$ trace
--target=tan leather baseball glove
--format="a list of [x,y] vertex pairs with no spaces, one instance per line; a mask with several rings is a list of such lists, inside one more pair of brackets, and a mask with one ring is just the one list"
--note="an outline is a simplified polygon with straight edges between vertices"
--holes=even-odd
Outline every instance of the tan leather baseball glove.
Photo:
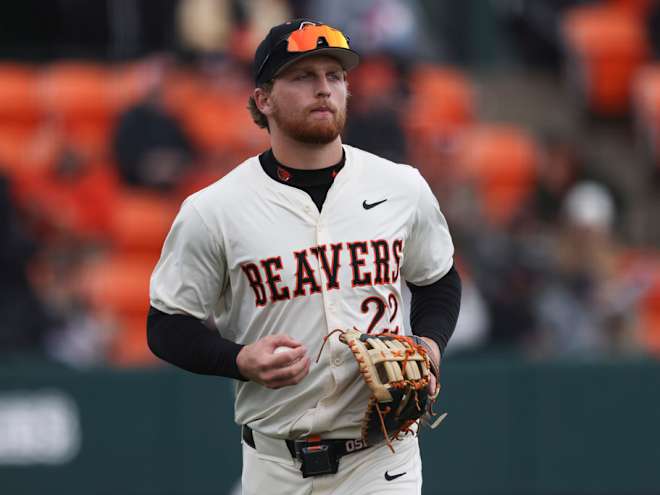
[[[378,334],[365,334],[355,329],[350,330],[340,330],[339,340],[350,348],[365,382],[372,392],[362,423],[362,440],[371,446],[385,440],[393,452],[392,440],[400,438],[402,434],[413,433],[412,426],[425,415],[428,420],[433,416],[432,406],[440,391],[438,369],[432,369],[429,353],[419,338],[386,333]],[[436,376],[437,384],[436,390],[432,395],[428,390],[430,375],[433,371]],[[445,416],[444,414],[433,426],[435,427]]]

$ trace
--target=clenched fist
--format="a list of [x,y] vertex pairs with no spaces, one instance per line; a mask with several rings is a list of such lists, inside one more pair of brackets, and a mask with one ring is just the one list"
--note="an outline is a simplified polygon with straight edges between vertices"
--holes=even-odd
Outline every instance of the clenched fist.
[[[284,334],[268,336],[244,347],[237,356],[237,365],[242,375],[247,378],[268,388],[275,389],[299,383],[309,372],[310,362],[305,346]],[[280,349],[287,346],[288,350]]]

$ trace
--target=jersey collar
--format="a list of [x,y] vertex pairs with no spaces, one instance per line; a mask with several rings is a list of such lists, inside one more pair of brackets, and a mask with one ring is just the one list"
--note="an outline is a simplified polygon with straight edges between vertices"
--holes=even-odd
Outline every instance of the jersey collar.
[[280,163],[275,157],[271,148],[259,156],[259,161],[263,169],[269,177],[280,183],[296,187],[302,187],[328,185],[332,183],[344,166],[346,157],[345,151],[342,148],[342,157],[340,161],[332,166],[316,170],[307,170],[291,168]]

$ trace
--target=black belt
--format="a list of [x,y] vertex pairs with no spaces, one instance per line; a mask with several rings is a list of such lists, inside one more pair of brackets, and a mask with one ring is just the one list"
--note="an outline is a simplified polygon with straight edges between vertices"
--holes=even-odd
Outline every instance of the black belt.
[[[242,429],[242,437],[246,444],[254,449],[255,447],[256,449],[254,440],[253,431],[249,426],[243,424]],[[293,458],[296,458],[296,453],[295,448],[294,441],[290,440],[284,440],[286,443],[286,445]]]
[[[321,439],[317,437],[310,437],[303,440],[284,440],[292,457],[302,461],[302,467],[303,477],[336,473],[339,460],[342,456],[361,451],[369,447],[362,439]],[[242,425],[242,438],[248,446],[255,448],[253,431],[248,425]]]

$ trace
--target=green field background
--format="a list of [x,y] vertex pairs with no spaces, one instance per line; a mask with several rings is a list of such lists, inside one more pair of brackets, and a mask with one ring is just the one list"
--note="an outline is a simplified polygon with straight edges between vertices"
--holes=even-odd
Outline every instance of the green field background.
[[[424,430],[421,435],[425,494],[604,494],[647,495],[660,493],[660,363],[648,361],[525,363],[513,357],[499,357],[455,360],[445,364],[442,397],[438,409],[450,414],[436,431]],[[60,494],[73,495],[207,495],[228,494],[240,476],[240,448],[239,429],[232,421],[232,386],[228,380],[198,376],[171,369],[120,371],[109,370],[81,371],[26,363],[14,366],[7,364],[0,366],[0,398],[55,391],[71,398],[77,407],[81,429],[81,445],[75,457],[60,465],[0,463],[0,493],[4,495]]]

